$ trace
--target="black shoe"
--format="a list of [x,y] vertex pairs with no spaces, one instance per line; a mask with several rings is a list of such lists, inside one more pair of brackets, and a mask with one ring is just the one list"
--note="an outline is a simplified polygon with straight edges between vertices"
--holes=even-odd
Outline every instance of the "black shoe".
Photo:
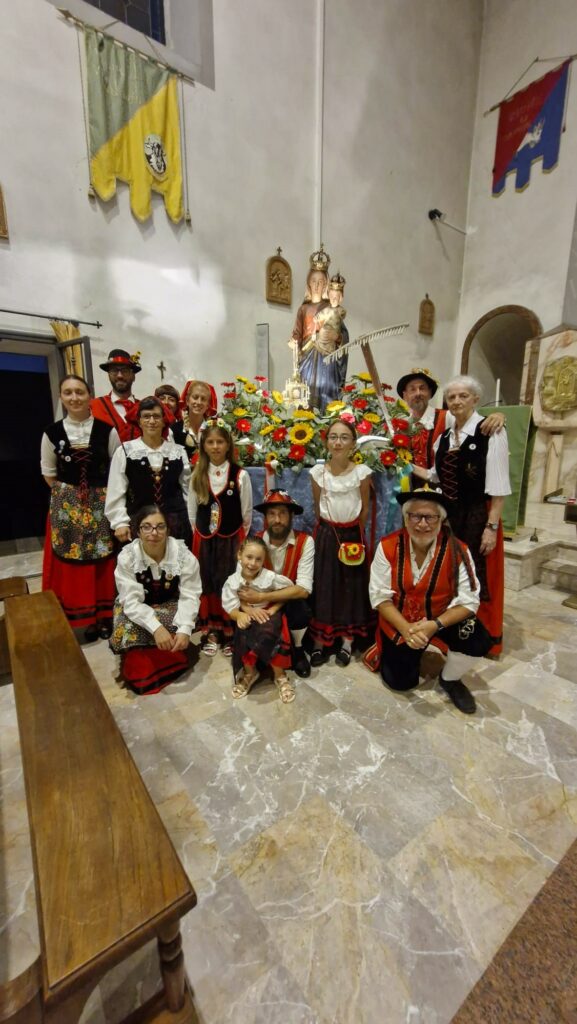
[[112,622],[109,620],[102,620],[98,625],[98,634],[100,638],[105,639],[109,639],[112,633]]
[[340,665],[345,667],[348,666],[351,660],[351,650],[343,647],[337,653],[335,657],[336,662]]
[[295,647],[293,651],[292,667],[294,671],[299,677],[304,678],[310,677],[311,671],[310,665],[307,657],[302,647]]
[[99,639],[99,631],[97,626],[93,624],[87,627],[84,632],[84,641],[88,643],[93,642]]
[[324,648],[318,649],[318,648],[313,650],[310,660],[310,665],[314,667],[318,667],[322,665],[327,661],[329,656],[326,652]]
[[465,714],[473,714],[476,710],[476,702],[474,697],[462,681],[458,680],[446,681],[440,675],[439,682],[441,687],[447,694],[458,710]]

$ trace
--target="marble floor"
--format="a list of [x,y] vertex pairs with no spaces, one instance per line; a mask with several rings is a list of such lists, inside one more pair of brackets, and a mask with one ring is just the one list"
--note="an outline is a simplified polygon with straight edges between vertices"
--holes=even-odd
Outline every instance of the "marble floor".
[[[282,706],[271,683],[258,684],[245,701],[232,701],[230,665],[220,654],[212,661],[201,656],[191,675],[155,696],[137,698],[117,686],[115,660],[103,641],[83,648],[200,898],[198,905],[182,922],[187,967],[202,1024],[447,1024],[491,958],[577,835],[577,613],[561,606],[564,594],[536,586],[507,595],[505,652],[500,661],[483,661],[471,682],[479,704],[477,716],[467,718],[454,709],[434,685],[435,655],[428,664],[429,677],[413,695],[393,695],[357,661],[344,670],[330,662],[299,683],[296,703]],[[0,686],[2,815],[0,831],[0,982],[18,973],[34,956],[37,941],[27,826],[11,685]],[[149,948],[106,977],[85,1008],[83,1024],[110,1024],[120,1019],[159,984],[155,951]]]

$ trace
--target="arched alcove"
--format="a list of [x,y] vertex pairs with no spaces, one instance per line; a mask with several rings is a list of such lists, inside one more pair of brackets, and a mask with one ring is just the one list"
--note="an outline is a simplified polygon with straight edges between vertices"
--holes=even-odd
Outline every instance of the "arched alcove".
[[496,381],[500,379],[500,391],[502,404],[515,404],[519,402],[526,342],[542,333],[541,322],[534,312],[524,306],[506,305],[490,310],[474,324],[464,343],[461,362],[461,372],[473,374],[483,386],[484,400],[489,402],[495,394]]

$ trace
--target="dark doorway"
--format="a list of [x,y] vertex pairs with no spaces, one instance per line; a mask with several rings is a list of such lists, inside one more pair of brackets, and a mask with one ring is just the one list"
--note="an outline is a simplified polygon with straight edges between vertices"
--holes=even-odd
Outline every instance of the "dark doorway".
[[0,471],[4,484],[0,493],[0,541],[13,541],[24,538],[40,537],[45,533],[46,519],[49,501],[49,490],[40,473],[40,444],[43,431],[54,419],[49,375],[48,358],[44,356],[0,352]]

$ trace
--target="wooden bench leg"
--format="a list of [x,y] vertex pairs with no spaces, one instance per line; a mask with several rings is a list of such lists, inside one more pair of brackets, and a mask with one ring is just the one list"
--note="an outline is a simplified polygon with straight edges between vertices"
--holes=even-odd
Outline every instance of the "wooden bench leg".
[[161,972],[165,991],[167,1008],[173,1012],[179,1011],[183,1006],[185,998],[185,982],[184,959],[180,929],[180,921],[178,920],[173,923],[164,927],[158,934],[158,947]]

